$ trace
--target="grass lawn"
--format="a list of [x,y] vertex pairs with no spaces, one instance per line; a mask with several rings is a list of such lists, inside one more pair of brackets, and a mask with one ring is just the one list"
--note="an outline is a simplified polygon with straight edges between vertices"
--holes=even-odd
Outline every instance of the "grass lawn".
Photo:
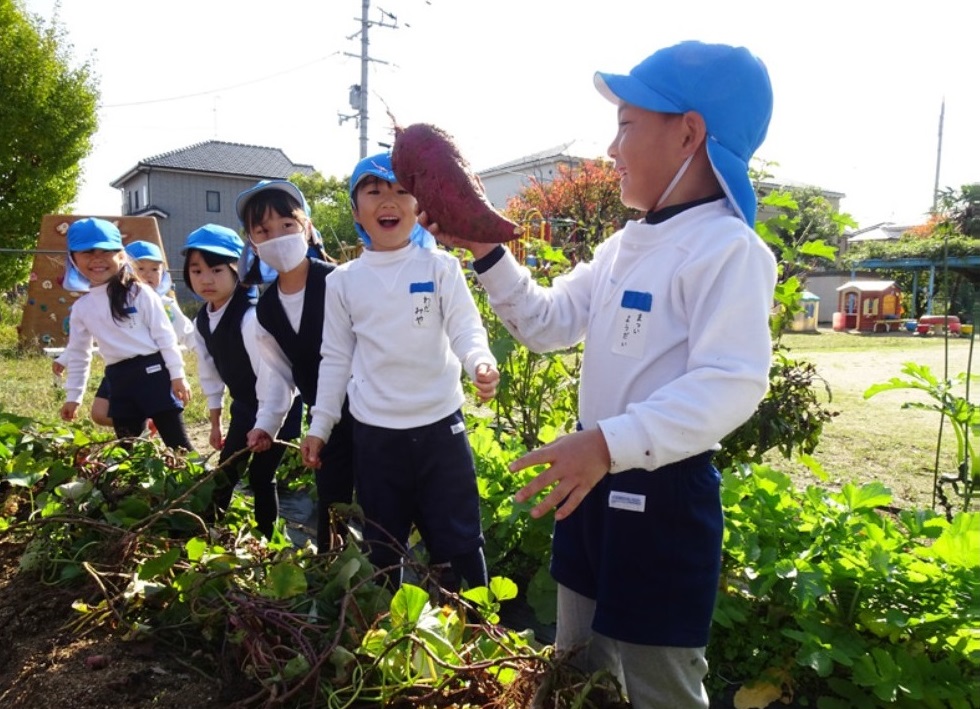
[[[907,333],[855,334],[822,331],[817,334],[786,334],[782,340],[792,358],[813,363],[828,387],[818,392],[828,408],[839,413],[825,428],[820,444],[813,455],[829,476],[829,484],[836,486],[848,482],[863,483],[878,480],[890,487],[898,507],[931,507],[933,503],[933,484],[937,458],[940,474],[954,472],[957,464],[954,431],[936,412],[902,407],[907,402],[932,402],[924,393],[908,390],[883,392],[865,400],[864,393],[870,386],[896,378],[906,379],[901,370],[906,362],[928,366],[939,379],[951,378],[970,369],[974,356],[971,338],[918,337]],[[766,460],[774,467],[793,474],[801,485],[818,481],[803,464],[773,454]]]

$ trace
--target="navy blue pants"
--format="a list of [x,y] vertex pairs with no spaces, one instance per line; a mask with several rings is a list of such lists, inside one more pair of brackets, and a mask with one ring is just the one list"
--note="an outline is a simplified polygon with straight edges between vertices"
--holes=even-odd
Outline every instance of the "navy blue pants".
[[[286,450],[284,445],[275,443],[267,451],[239,457],[232,465],[224,469],[224,474],[213,494],[212,500],[218,514],[226,510],[231,501],[235,486],[247,469],[249,485],[252,490],[255,520],[260,532],[267,537],[271,537],[278,514],[279,505],[276,473]],[[219,461],[219,465],[247,446],[247,434],[254,428],[257,412],[252,406],[233,400],[230,407],[230,419]],[[283,425],[275,437],[280,440],[291,440],[299,437],[302,414],[302,401],[296,397]]]
[[317,519],[317,550],[324,551],[329,550],[331,530],[330,507],[335,504],[349,504],[353,503],[354,485],[353,421],[346,396],[342,406],[341,416],[321,450],[319,457],[321,465],[315,472],[315,481],[317,493],[316,509]]
[[637,469],[606,475],[569,517],[555,524],[551,573],[557,582],[597,602],[592,629],[613,639],[636,644],[681,647],[701,647],[706,646],[720,575],[723,522],[719,489],[721,476],[712,464],[710,451],[653,471]]
[[[365,517],[364,540],[369,543],[371,560],[377,568],[398,566],[407,548],[412,525],[416,526],[432,558],[442,561],[464,558],[481,552],[484,541],[480,517],[480,500],[477,486],[474,461],[461,410],[439,421],[422,427],[399,430],[376,427],[354,420],[354,441],[357,497]],[[398,573],[388,576],[397,585]],[[471,585],[483,580],[466,578]]]

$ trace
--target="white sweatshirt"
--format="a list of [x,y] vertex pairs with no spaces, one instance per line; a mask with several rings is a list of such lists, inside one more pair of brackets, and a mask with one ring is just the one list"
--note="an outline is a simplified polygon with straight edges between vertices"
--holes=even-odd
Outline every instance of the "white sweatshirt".
[[479,276],[493,307],[509,331],[533,351],[543,352],[566,348],[585,341],[580,387],[579,416],[585,430],[600,428],[607,442],[613,473],[635,468],[652,470],[717,447],[720,440],[750,417],[767,390],[771,355],[769,322],[776,276],[775,258],[763,241],[720,200],[689,209],[660,224],[632,221],[598,247],[591,263],[582,263],[543,289],[509,253]]
[[108,298],[106,285],[93,287],[72,305],[69,320],[69,336],[64,359],[67,368],[66,385],[66,401],[78,403],[82,401],[89,373],[95,337],[98,339],[100,353],[108,366],[133,357],[161,352],[172,380],[185,378],[184,366],[175,331],[159,296],[149,287],[141,283],[135,283],[130,303],[133,310],[127,318],[118,322],[113,319]]
[[460,379],[462,368],[472,380],[479,364],[497,365],[488,345],[487,334],[457,258],[445,251],[412,245],[390,252],[365,251],[356,259],[340,265],[326,281],[324,325],[316,403],[313,409],[309,433],[325,441],[339,418],[344,395],[349,394],[351,414],[362,423],[392,429],[406,429],[434,423],[460,408],[465,400]]

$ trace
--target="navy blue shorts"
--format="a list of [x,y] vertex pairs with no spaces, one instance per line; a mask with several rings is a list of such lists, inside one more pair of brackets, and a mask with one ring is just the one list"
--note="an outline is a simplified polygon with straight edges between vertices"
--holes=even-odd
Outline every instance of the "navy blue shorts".
[[95,398],[110,399],[110,388],[109,381],[107,376],[103,376],[95,394]]
[[480,549],[484,542],[480,517],[480,501],[476,478],[474,461],[462,412],[457,412],[431,425],[401,430],[381,428],[354,421],[353,431],[356,495],[366,519],[372,521],[364,530],[365,540],[389,542],[388,536],[373,527],[377,524],[403,545],[407,543],[412,524],[417,528],[432,558],[448,559]]
[[723,520],[720,497],[720,476],[707,452],[653,471],[637,469],[606,475],[569,517],[555,524],[551,573],[557,582],[597,602],[592,629],[614,639],[635,644],[681,647],[701,647],[706,646],[720,575]]
[[143,355],[124,360],[106,367],[105,374],[109,387],[109,416],[113,419],[125,420],[150,418],[155,414],[172,410],[183,411],[183,404],[173,395],[171,377],[160,352],[149,355]]

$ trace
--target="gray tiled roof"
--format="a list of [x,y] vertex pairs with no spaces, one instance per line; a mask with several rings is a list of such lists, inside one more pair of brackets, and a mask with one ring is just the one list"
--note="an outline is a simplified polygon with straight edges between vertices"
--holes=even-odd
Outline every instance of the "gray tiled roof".
[[191,171],[195,171],[261,178],[287,178],[297,172],[311,174],[315,170],[311,165],[293,163],[280,149],[210,140],[141,160],[138,166],[161,167]]

